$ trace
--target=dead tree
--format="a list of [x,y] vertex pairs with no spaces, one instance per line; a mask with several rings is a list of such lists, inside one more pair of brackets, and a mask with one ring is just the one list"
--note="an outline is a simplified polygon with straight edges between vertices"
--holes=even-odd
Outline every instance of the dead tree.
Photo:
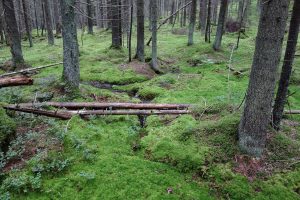
[[280,60],[283,40],[288,14],[289,0],[273,0],[263,4],[262,11],[260,18],[258,31],[256,39],[255,53],[254,54],[249,84],[245,101],[245,105],[239,128],[239,145],[242,151],[250,155],[259,157],[262,156],[266,144],[267,130],[270,123],[272,112],[271,113],[276,81],[276,74]]
[[288,90],[289,83],[293,65],[296,49],[298,39],[300,22],[300,1],[294,1],[292,16],[291,18],[289,32],[285,54],[284,61],[280,78],[279,85],[277,93],[273,110],[273,126],[275,129],[279,129],[283,114],[284,110],[284,107],[287,100]]

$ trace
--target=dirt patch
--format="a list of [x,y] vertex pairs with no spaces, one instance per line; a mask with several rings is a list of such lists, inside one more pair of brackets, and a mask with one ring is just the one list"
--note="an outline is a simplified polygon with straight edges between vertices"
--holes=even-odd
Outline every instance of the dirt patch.
[[149,64],[137,61],[138,60],[133,60],[131,63],[123,65],[120,66],[120,69],[123,70],[127,69],[131,69],[138,74],[142,75],[148,78],[149,79],[151,79],[156,76],[156,74],[151,68]]

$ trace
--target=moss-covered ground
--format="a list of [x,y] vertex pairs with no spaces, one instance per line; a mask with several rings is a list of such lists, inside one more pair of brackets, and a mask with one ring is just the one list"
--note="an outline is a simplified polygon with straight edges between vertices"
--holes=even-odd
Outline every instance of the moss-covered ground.
[[[300,118],[293,116],[285,119],[284,129],[278,133],[270,131],[266,155],[261,163],[251,159],[248,164],[239,151],[237,144],[237,128],[242,109],[237,109],[243,100],[247,86],[254,48],[256,29],[249,29],[241,41],[239,49],[232,52],[232,47],[236,42],[237,34],[225,34],[222,51],[216,52],[212,51],[211,44],[205,43],[198,30],[195,34],[195,45],[187,47],[187,35],[173,34],[170,26],[159,30],[158,50],[161,67],[167,72],[163,75],[150,75],[146,65],[136,62],[132,64],[127,64],[127,47],[120,50],[110,49],[110,32],[98,29],[94,35],[84,35],[83,46],[80,41],[80,61],[81,77],[80,94],[76,95],[74,101],[92,101],[131,102],[150,101],[160,103],[191,103],[196,105],[192,116],[164,117],[151,116],[147,118],[146,127],[140,128],[137,116],[112,116],[92,117],[88,120],[75,117],[68,121],[61,121],[25,114],[8,113],[17,123],[16,139],[12,143],[6,155],[1,154],[0,166],[3,170],[0,179],[2,183],[0,199],[300,199],[300,168],[299,164],[300,148]],[[61,90],[60,78],[62,73],[62,66],[42,70],[34,76],[35,82],[33,86],[0,89],[0,102],[8,103],[31,102],[38,97],[53,93],[53,101],[70,101]],[[29,48],[26,41],[23,42],[24,57],[33,67],[62,61],[62,39],[56,39],[55,46],[49,47],[45,38],[35,37],[35,47]],[[289,106],[293,109],[300,109],[299,61],[297,58],[290,89]],[[0,46],[1,62],[10,58],[9,48]],[[228,65],[243,72],[242,76],[228,70]],[[146,47],[146,56],[150,58],[150,47]],[[8,117],[1,112],[1,120]]]

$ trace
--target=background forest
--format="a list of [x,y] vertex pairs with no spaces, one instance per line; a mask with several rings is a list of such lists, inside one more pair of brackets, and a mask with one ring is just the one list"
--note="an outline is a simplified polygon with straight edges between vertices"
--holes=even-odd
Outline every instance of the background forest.
[[[300,1],[278,0],[79,0],[0,0],[0,199],[205,199],[300,199],[300,60],[300,47],[297,43],[300,19]],[[130,109],[115,109],[127,105]],[[135,109],[142,104],[146,109]]]

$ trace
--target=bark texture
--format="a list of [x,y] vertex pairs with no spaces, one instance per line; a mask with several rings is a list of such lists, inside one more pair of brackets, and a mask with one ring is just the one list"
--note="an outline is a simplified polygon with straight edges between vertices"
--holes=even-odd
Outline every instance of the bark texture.
[[7,31],[7,36],[8,34],[9,40],[10,48],[12,56],[12,60],[15,67],[18,65],[22,65],[24,62],[24,60],[21,45],[21,39],[15,15],[13,0],[3,0],[3,6]]
[[53,26],[51,12],[49,1],[50,0],[43,0],[45,12],[45,17],[47,32],[48,40],[48,44],[50,45],[54,45],[54,41]]
[[284,111],[284,107],[287,100],[288,90],[289,83],[291,75],[296,49],[298,38],[300,22],[300,1],[295,1],[294,3],[290,26],[288,39],[285,54],[284,61],[280,78],[279,85],[275,101],[275,103],[273,111],[273,126],[275,129],[279,129],[282,118]]
[[277,71],[280,59],[284,34],[285,30],[288,13],[289,4],[289,0],[272,0],[263,4],[256,41],[256,44],[249,84],[247,92],[244,110],[239,128],[239,145],[242,151],[246,152],[247,154],[259,157],[262,156],[266,141],[267,129],[271,119],[271,112],[276,80],[276,71]]
[[88,34],[93,34],[93,5],[91,1],[92,0],[88,0],[86,1],[87,5],[87,10],[88,20],[87,18],[88,24]]
[[217,30],[215,39],[214,44],[213,46],[214,50],[219,50],[221,47],[222,38],[224,31],[226,19],[226,14],[228,6],[228,0],[222,0],[221,3],[219,15]]
[[207,13],[208,15],[207,8],[208,0],[200,0],[200,7],[199,22],[199,26],[202,34],[205,34],[207,19]]
[[120,0],[111,0],[112,5],[111,9],[112,19],[111,23],[112,25],[112,47],[118,49],[120,49],[122,46],[122,29],[121,24],[120,7]]
[[189,27],[188,42],[188,46],[193,45],[194,41],[193,40],[194,32],[196,20],[196,16],[197,4],[197,0],[192,0],[191,8],[190,21]]
[[75,11],[74,13],[75,0],[60,0],[61,11],[63,28],[63,50],[64,60],[63,79],[66,84],[65,91],[70,92],[79,88],[80,75],[79,66],[79,53],[77,37],[77,32],[75,20]]
[[136,4],[137,6],[137,42],[136,57],[139,61],[143,62],[145,61],[144,54],[144,42],[145,38],[144,33],[144,0],[137,0]]
[[157,1],[159,0],[152,0],[150,1],[151,7],[151,15],[152,33],[152,56],[151,65],[152,69],[156,72],[159,72],[158,66],[157,51],[157,26],[158,10]]
[[28,15],[29,11],[29,5],[27,1],[28,0],[22,0],[24,15],[24,19],[26,31],[30,47],[33,47],[33,44],[31,30],[31,21]]

